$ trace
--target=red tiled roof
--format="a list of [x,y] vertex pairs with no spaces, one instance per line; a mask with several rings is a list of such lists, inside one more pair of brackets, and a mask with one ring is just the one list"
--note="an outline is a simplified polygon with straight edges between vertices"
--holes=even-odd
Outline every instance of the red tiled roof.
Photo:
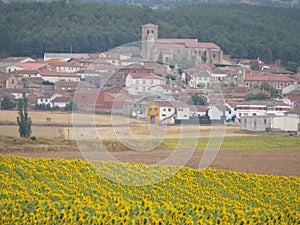
[[222,49],[219,46],[214,43],[204,42],[198,42],[198,40],[196,39],[159,39],[157,40],[161,43],[165,42],[166,43],[175,43],[173,44],[183,45],[189,48],[197,48],[214,49]]
[[283,106],[290,107],[290,106],[280,101],[266,100],[250,100],[252,101],[247,101],[236,104],[239,106],[248,105],[255,105],[272,106]]
[[25,70],[35,70],[42,69],[42,68],[47,66],[49,64],[45,63],[17,63],[17,65],[21,67]]
[[49,71],[45,71],[38,73],[43,76],[47,76],[50,77],[48,76],[52,77],[50,76],[55,77],[80,77],[82,76],[74,73],[61,72]]
[[156,79],[165,80],[165,79],[156,75],[152,73],[143,73],[137,72],[135,73],[130,73],[130,75],[131,75],[133,79]]
[[188,73],[194,73],[199,71],[200,70],[211,70],[217,67],[214,66],[216,65],[210,64],[198,64],[193,67],[186,70],[184,70]]
[[176,107],[174,108],[179,107],[188,107],[188,104],[184,103],[186,102],[178,101],[168,101],[163,100],[159,101],[153,101],[161,107]]
[[245,81],[280,81],[291,82],[295,82],[297,81],[286,76],[267,75],[246,75],[245,77]]
[[208,111],[209,107],[209,105],[191,105],[190,108],[191,111],[197,110],[195,111],[199,112],[204,112]]
[[53,102],[68,102],[73,99],[71,96],[63,96],[59,97],[56,97],[56,98],[51,101]]

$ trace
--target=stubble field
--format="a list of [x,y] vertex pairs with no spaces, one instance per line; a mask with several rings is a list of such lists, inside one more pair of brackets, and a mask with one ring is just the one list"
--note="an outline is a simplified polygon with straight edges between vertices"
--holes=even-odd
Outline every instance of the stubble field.
[[[87,135],[91,129],[97,134],[96,140],[103,143],[108,152],[116,161],[152,164],[159,163],[167,157],[173,152],[178,140],[190,137],[194,137],[196,132],[199,136],[198,142],[195,150],[185,165],[194,168],[198,168],[206,148],[215,128],[208,126],[188,126],[183,128],[180,126],[156,127],[150,127],[141,120],[130,119],[123,117],[115,117],[113,120],[114,126],[111,125],[111,116],[107,115],[96,115],[94,119],[97,127],[80,127],[80,136]],[[210,166],[212,168],[263,174],[285,175],[289,176],[291,175],[300,176],[300,167],[299,163],[300,157],[300,138],[290,136],[287,134],[274,135],[266,134],[252,134],[240,132],[238,127],[225,127],[221,129],[224,134],[220,149]],[[36,158],[58,158],[75,159],[79,158],[84,159],[84,155],[74,140],[74,127],[67,125],[73,123],[74,117],[68,113],[46,112],[29,112],[34,124],[33,129],[33,135],[37,137],[36,141],[29,140],[25,141],[18,138],[17,126],[8,123],[14,123],[17,115],[17,111],[0,111],[0,121],[3,123],[0,127],[0,153],[3,155],[9,155],[22,156]],[[137,139],[145,139],[153,137],[160,129],[164,129],[163,133],[164,135],[159,146],[152,150],[148,151],[133,150],[127,147],[122,144],[124,137],[129,137]],[[81,121],[74,121],[77,125],[84,123],[84,119]],[[81,115],[81,119],[89,115]]]

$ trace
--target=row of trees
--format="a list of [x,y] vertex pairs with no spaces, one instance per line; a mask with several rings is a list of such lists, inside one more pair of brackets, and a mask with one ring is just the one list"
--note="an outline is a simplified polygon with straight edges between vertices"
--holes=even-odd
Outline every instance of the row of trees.
[[259,57],[267,63],[280,59],[285,66],[291,66],[300,65],[300,41],[300,9],[263,7],[244,5],[203,5],[179,7],[168,10],[155,10],[145,7],[126,5],[111,5],[110,4],[62,2],[46,3],[18,3],[8,4],[0,3],[0,56],[25,56],[41,57],[46,52],[93,52],[106,51],[123,44],[141,40],[141,25],[149,22],[159,24],[159,36],[165,38],[195,38],[203,42],[214,42],[223,48],[225,54],[229,54],[234,58],[246,58],[255,59]]

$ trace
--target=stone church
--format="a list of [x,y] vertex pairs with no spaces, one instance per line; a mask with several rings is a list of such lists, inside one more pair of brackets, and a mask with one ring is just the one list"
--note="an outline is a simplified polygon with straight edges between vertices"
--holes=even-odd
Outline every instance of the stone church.
[[185,63],[196,64],[206,63],[209,64],[222,64],[223,53],[220,47],[214,43],[200,42],[196,39],[166,39],[158,38],[158,26],[150,23],[142,25],[142,56],[147,59],[155,61],[160,61],[164,63],[170,63],[179,64],[184,61]]

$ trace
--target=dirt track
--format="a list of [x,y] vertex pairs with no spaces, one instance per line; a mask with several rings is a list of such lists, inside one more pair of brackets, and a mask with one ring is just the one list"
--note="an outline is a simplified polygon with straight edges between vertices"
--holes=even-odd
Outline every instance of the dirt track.
[[[263,174],[268,174],[290,176],[300,176],[300,151],[292,150],[278,151],[280,150],[251,151],[229,150],[223,150],[218,152],[218,154],[209,167],[217,169],[223,169],[244,172]],[[165,150],[155,150],[147,152],[135,151],[129,151],[109,152],[116,160],[123,162],[130,162],[152,164],[160,162],[171,154],[172,150],[163,149]],[[82,159],[84,158],[79,150],[62,150],[58,151],[54,150],[49,150],[40,152],[28,150],[16,150],[14,151],[1,151],[0,154],[5,155],[16,155],[26,157],[31,157],[36,158],[40,157],[51,158]],[[194,168],[199,168],[199,163],[203,155],[203,150],[196,150],[190,159],[185,165]],[[93,160],[93,157],[89,158]],[[95,158],[99,160],[99,157]]]

